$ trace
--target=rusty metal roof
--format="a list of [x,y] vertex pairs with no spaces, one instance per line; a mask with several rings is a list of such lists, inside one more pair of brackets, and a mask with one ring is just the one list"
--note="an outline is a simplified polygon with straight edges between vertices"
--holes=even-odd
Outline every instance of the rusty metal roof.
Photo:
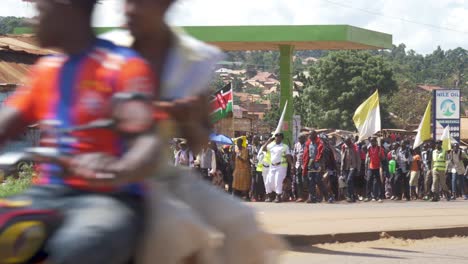
[[59,52],[49,49],[45,49],[40,47],[37,43],[36,38],[32,35],[0,35],[0,50],[8,51],[12,51],[30,54],[35,55],[44,55],[55,54]]
[[36,39],[33,35],[0,35],[0,86],[5,87],[9,87],[23,84],[30,67],[35,63],[38,58],[44,55],[54,54],[59,53],[56,51],[42,48],[38,46]]
[[24,83],[24,79],[28,72],[30,67],[32,66],[39,56],[35,55],[26,54],[11,52],[0,50],[0,84],[12,84],[19,85]]

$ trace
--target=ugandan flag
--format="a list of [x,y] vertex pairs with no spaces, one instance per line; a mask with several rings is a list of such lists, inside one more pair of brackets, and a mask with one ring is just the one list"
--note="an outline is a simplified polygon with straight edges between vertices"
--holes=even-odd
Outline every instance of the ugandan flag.
[[221,89],[213,94],[210,102],[211,112],[211,117],[213,124],[220,120],[227,117],[233,110],[233,100],[232,83],[229,83]]

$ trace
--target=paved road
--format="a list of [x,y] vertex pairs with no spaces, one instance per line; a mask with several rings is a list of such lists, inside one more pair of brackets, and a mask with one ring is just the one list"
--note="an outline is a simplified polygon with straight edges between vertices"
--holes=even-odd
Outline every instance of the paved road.
[[433,238],[435,239],[421,240],[417,241],[389,239],[371,242],[321,245],[297,248],[289,252],[282,257],[280,263],[283,264],[312,264],[316,263],[323,264],[393,264],[401,263],[410,264],[464,264],[468,263],[468,238],[459,238],[445,239]]
[[312,235],[336,233],[347,233],[415,229],[426,229],[468,226],[468,201],[456,200],[457,201],[435,203],[419,201],[413,202],[398,202],[386,201],[382,203],[365,203],[349,204],[345,203],[335,204],[307,204],[285,203],[280,204],[250,203],[248,204],[257,210],[259,220],[270,232],[278,234],[289,234]]

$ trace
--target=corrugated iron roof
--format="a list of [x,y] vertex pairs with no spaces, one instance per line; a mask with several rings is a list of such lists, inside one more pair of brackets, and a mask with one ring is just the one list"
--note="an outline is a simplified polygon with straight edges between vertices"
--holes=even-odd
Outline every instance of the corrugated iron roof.
[[29,69],[36,61],[40,57],[44,55],[54,54],[59,53],[56,51],[42,48],[38,46],[36,38],[32,35],[0,35],[0,84],[6,87],[10,87],[12,85],[20,85],[24,83],[25,77],[29,71]]
[[10,51],[0,50],[0,84],[12,84],[19,85],[24,83],[24,79],[27,74],[29,69],[40,56],[19,52],[14,52]]
[[36,55],[44,55],[55,54],[59,52],[49,49],[45,49],[40,47],[37,43],[36,38],[32,35],[2,35],[0,38],[0,50],[19,52]]

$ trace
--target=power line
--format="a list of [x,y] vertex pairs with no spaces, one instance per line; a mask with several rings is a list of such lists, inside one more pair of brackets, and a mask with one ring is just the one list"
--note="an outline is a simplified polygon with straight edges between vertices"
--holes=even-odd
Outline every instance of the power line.
[[429,27],[436,29],[450,31],[464,34],[468,34],[468,32],[456,29],[446,27],[438,26],[433,24],[425,23],[413,20],[397,17],[387,15],[383,13],[357,7],[333,1],[327,0],[322,0],[324,1],[331,4],[350,9],[352,9],[356,10],[376,16],[379,16],[384,17],[389,19],[398,20],[402,22],[410,23],[424,26]]

